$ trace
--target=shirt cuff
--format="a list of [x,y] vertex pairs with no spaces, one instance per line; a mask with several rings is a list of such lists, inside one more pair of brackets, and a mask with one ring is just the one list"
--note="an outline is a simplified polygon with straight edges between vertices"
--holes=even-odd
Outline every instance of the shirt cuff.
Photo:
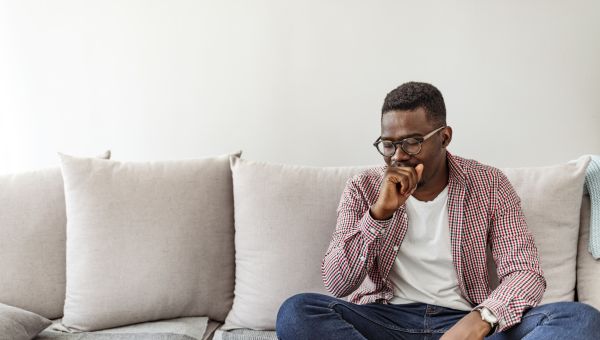
[[481,304],[473,308],[472,310],[479,310],[485,308],[498,320],[498,327],[496,328],[496,332],[500,332],[501,330],[505,329],[506,325],[506,323],[502,316],[499,312],[500,305],[498,304],[494,304],[494,302],[496,302],[500,303],[499,301],[493,300],[486,300]]
[[373,241],[382,234],[384,234],[387,228],[394,217],[395,213],[388,219],[384,220],[380,220],[374,219],[371,215],[370,208],[364,215],[359,227],[364,237],[369,241]]

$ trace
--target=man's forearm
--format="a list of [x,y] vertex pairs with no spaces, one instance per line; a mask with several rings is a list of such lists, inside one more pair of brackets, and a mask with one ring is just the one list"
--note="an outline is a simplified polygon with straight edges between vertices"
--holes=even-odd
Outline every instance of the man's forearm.
[[490,332],[491,328],[490,324],[482,320],[479,311],[472,311],[460,320],[442,336],[441,340],[483,340],[486,335]]
[[520,322],[523,314],[528,308],[534,307],[541,301],[546,285],[545,279],[537,273],[525,271],[511,273],[503,279],[501,283],[490,295],[486,300],[481,303],[478,307],[487,307],[499,320],[498,331],[502,331]]
[[339,297],[348,295],[357,288],[364,279],[371,267],[377,257],[376,248],[377,240],[383,228],[387,226],[386,221],[378,221],[372,218],[367,210],[356,226],[348,227],[341,223],[337,226],[334,238],[331,242],[322,263],[322,276],[326,289],[335,296]]

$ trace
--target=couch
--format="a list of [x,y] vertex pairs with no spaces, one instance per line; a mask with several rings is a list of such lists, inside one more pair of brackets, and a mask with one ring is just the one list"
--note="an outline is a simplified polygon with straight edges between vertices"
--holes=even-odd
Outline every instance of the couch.
[[[286,298],[300,292],[326,293],[321,280],[321,260],[335,226],[337,205],[346,181],[367,167],[315,167],[284,165],[247,160],[235,153],[210,158],[155,162],[126,162],[104,159],[60,155],[62,167],[0,176],[0,334],[0,339],[276,339],[274,328],[277,309]],[[541,303],[579,300],[600,309],[600,262],[594,260],[588,250],[590,200],[583,188],[589,157],[583,156],[577,160],[553,166],[503,169],[520,197],[529,228],[536,240],[548,286]],[[491,288],[498,284],[493,259],[488,256],[488,268]]]

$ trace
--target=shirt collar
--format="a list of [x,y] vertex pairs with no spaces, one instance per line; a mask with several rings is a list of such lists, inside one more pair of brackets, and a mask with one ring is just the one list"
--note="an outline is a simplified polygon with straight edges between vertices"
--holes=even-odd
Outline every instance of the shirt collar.
[[446,151],[447,155],[447,160],[449,171],[449,184],[454,183],[462,186],[466,186],[466,179],[465,172],[459,161],[458,157],[453,156],[449,151]]

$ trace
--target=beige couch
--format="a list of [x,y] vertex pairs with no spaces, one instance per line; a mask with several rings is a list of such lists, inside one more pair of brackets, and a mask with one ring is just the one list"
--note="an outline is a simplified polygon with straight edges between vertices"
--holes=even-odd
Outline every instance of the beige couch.
[[[62,167],[0,177],[0,303],[17,309],[0,308],[0,332],[4,324],[18,323],[32,335],[45,328],[35,339],[207,339],[275,339],[274,325],[277,309],[285,298],[299,292],[326,292],[321,282],[320,263],[335,226],[337,204],[346,181],[365,167],[327,168],[282,165],[250,161],[227,155],[207,159],[164,162],[122,162],[62,155]],[[584,175],[589,158],[583,157],[576,162],[537,168],[503,169],[522,199],[522,207],[539,249],[548,285],[542,303],[578,300],[600,309],[600,263],[593,260],[587,248],[590,209],[589,197],[583,194]],[[493,282],[494,268],[490,259],[489,266]],[[22,309],[33,313],[19,314]]]

